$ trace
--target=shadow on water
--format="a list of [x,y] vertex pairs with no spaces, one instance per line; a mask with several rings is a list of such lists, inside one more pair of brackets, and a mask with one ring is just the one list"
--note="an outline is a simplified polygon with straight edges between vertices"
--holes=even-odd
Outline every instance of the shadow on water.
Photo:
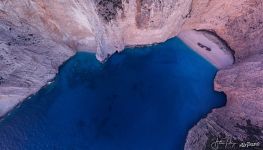
[[195,53],[185,45],[178,38],[174,38],[164,43],[149,47],[129,49],[121,53],[116,54],[109,59],[105,64],[100,64],[95,58],[94,54],[84,53],[78,53],[61,67],[58,75],[55,80],[51,85],[44,88],[31,98],[23,103],[20,107],[16,109],[0,123],[0,149],[25,149],[29,150],[42,149],[73,149],[96,150],[176,150],[183,149],[188,130],[215,107],[219,107],[224,105],[226,99],[224,94],[213,91],[213,79],[217,70],[210,64]]

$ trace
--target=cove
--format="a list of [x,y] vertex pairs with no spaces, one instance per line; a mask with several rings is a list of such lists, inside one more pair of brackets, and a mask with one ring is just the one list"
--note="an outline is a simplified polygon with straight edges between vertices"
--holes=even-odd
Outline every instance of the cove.
[[213,91],[213,82],[217,69],[189,48],[181,41],[177,38],[173,38],[164,43],[146,47],[127,49],[120,53],[114,54],[106,63],[102,64],[97,61],[94,54],[79,52],[61,67],[59,73],[52,84],[43,88],[36,94],[29,98],[25,101],[8,115],[0,122],[0,149],[25,150],[47,149],[92,150],[182,150],[185,142],[188,130],[196,124],[200,119],[205,117],[214,108],[225,105],[226,99],[225,94]]

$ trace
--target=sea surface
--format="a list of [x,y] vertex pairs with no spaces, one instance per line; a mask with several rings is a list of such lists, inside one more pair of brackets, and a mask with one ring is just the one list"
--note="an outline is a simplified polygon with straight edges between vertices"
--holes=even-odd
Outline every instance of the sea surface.
[[98,150],[182,150],[184,146],[189,129],[195,125],[200,119],[205,117],[214,108],[224,106],[226,102],[226,98],[224,94],[213,91],[213,82],[217,69],[190,49],[177,38],[173,38],[161,44],[140,48],[135,48],[127,49],[123,52],[114,54],[106,63],[102,64],[97,61],[94,54],[79,52],[62,66],[53,83],[45,87],[40,91],[25,101],[8,115],[0,121],[0,150]]

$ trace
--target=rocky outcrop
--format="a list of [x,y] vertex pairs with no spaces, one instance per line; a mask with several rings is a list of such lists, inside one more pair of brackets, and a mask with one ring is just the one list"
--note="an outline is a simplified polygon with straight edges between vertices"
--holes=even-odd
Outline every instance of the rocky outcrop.
[[192,0],[107,0],[76,0],[64,1],[42,0],[35,1],[31,0],[24,0],[20,1],[16,0],[10,1],[5,0],[0,2],[0,10],[2,18],[6,13],[9,18],[14,17],[25,21],[29,24],[41,30],[42,34],[48,34],[56,42],[65,44],[73,49],[93,51],[97,53],[97,58],[102,61],[115,52],[123,50],[126,45],[137,45],[150,44],[158,42],[162,42],[178,34],[184,21],[190,10]]
[[95,29],[97,42],[98,43],[97,50],[97,58],[102,61],[115,52],[123,50],[125,46],[132,46],[149,44],[162,42],[178,34],[190,10],[192,0],[124,0],[108,0],[106,1],[98,1],[96,4],[96,9],[101,27]]
[[7,19],[0,18],[0,24],[0,89],[0,116],[2,116],[11,109],[24,99],[32,94],[37,92],[42,86],[46,85],[48,81],[53,79],[58,71],[58,67],[66,60],[74,54],[72,50],[64,45],[59,44],[41,35],[39,31],[22,20],[17,22],[17,24],[13,24],[14,22]]
[[[190,17],[185,24],[183,30],[195,29],[200,30],[204,29],[213,32],[222,38],[229,47],[235,51],[236,64],[220,71],[217,75],[215,81],[215,90],[225,92],[228,98],[226,107],[213,110],[207,117],[198,122],[198,124],[189,131],[185,148],[190,150],[203,149],[243,149],[258,149],[263,147],[263,116],[262,112],[263,108],[263,55],[262,42],[263,36],[262,16],[261,11],[263,7],[263,2],[259,0],[251,0],[239,1],[235,0],[231,1],[206,0],[202,1],[194,0]],[[248,141],[257,145],[253,147],[245,147]],[[233,142],[234,144],[229,144],[229,142]],[[217,144],[221,142],[223,144]]]
[[[263,148],[263,77],[263,55],[254,55],[232,66],[219,71],[215,80],[215,89],[218,91],[224,91],[227,95],[228,100],[226,106],[222,108],[216,109],[205,118],[200,121],[196,126],[191,129],[188,135],[186,144],[185,145],[185,149],[190,150],[216,149],[217,145],[217,149],[258,149]],[[256,143],[256,146],[243,147],[246,142]],[[216,145],[217,140],[225,142],[225,143]],[[226,144],[228,148],[225,148]]]

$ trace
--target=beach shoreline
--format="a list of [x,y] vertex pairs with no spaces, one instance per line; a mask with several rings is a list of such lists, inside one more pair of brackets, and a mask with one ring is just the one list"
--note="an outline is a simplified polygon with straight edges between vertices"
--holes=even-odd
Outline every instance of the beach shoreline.
[[191,30],[187,31],[184,31],[180,33],[177,37],[183,41],[186,45],[192,49],[201,56],[208,61],[218,69],[221,69],[231,65],[234,63],[234,57],[229,48],[219,39],[211,34],[207,33],[208,32],[200,31]]

